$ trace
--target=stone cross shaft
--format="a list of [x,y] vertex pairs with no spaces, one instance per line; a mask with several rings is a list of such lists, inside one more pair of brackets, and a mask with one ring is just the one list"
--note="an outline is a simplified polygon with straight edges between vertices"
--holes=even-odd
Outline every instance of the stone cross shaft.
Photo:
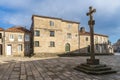
[[93,19],[93,13],[97,12],[96,11],[96,9],[92,9],[92,7],[89,7],[89,12],[85,15],[90,16],[90,21],[89,19],[88,24],[90,28],[90,43],[91,49],[90,47],[91,52],[90,50],[91,54],[90,53],[91,60],[95,60],[94,46],[94,27],[95,21]]

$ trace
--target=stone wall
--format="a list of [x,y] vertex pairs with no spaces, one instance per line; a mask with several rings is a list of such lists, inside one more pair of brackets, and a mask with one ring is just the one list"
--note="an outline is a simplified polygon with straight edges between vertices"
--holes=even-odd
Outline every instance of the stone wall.
[[[59,19],[44,18],[40,17],[33,17],[33,31],[32,31],[34,34],[34,30],[39,30],[40,32],[40,36],[36,36],[32,37],[34,38],[33,42],[35,41],[39,41],[40,45],[39,47],[34,47],[33,45],[34,52],[32,53],[39,53],[37,54],[44,53],[64,53],[65,51],[65,47],[68,42],[70,45],[70,51],[74,51],[78,49],[78,36],[79,38],[78,33],[78,28],[79,24],[78,23],[63,21]],[[55,32],[55,36],[54,37],[50,37],[50,31],[54,31]],[[55,47],[50,47],[50,41],[54,41],[55,43]],[[71,38],[67,38],[67,33],[71,33]],[[50,21],[54,22],[54,26],[50,26]],[[70,25],[72,26],[67,26]]]
[[[29,54],[30,52],[30,47],[29,49],[29,50],[26,51],[26,45],[29,45],[30,46],[30,41],[27,41],[26,43],[25,38],[25,33],[13,32],[5,32],[5,56],[7,53],[7,46],[10,45],[11,45],[12,49],[12,53],[11,56],[25,56],[25,54]],[[22,45],[22,51],[18,51],[18,46],[19,44]],[[18,41],[18,35],[22,35],[22,40],[20,41]],[[14,40],[10,40],[10,34],[13,34],[14,38]]]
[[[94,43],[95,47],[94,45],[95,50],[94,48],[95,52],[96,53],[109,53],[108,46],[108,37],[99,35],[94,35]],[[85,35],[87,34],[84,35],[80,35],[80,52],[83,53],[89,53],[90,51],[90,35]],[[85,39],[88,38],[88,40]]]

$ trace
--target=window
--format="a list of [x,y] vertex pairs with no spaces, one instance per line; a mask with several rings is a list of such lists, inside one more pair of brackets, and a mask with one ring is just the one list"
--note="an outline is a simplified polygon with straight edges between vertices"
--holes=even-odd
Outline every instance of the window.
[[71,33],[67,33],[67,38],[72,38],[72,37]]
[[68,24],[68,29],[69,29],[73,26],[71,24]]
[[100,45],[96,44],[96,50],[99,50],[99,46]]
[[2,33],[0,33],[0,40],[2,37]]
[[35,30],[34,36],[35,35],[36,36],[40,36],[40,31],[39,30]]
[[104,51],[105,50],[107,49],[107,45],[105,44],[103,44]]
[[102,44],[102,37],[100,37],[100,40]]
[[98,37],[95,37],[95,44],[99,43],[98,42]]
[[19,52],[22,51],[22,44],[18,44],[18,50]]
[[50,36],[53,37],[55,36],[55,32],[54,31],[50,31]]
[[55,47],[55,42],[54,41],[50,41],[50,47]]
[[27,33],[25,36],[25,41],[30,41],[30,37]]
[[50,26],[54,26],[54,22],[52,21],[50,21]]
[[27,53],[30,49],[30,48],[29,44],[27,44],[26,47],[25,46]]
[[18,35],[18,39],[22,39],[22,35]]
[[34,46],[37,47],[39,47],[39,41],[35,41],[35,42]]
[[13,34],[9,34],[11,35],[9,37],[10,41],[14,41],[14,37]]
[[14,39],[14,37],[11,33],[10,35],[10,39]]
[[86,37],[86,41],[88,41],[88,37]]
[[22,35],[18,35],[18,41],[22,41]]

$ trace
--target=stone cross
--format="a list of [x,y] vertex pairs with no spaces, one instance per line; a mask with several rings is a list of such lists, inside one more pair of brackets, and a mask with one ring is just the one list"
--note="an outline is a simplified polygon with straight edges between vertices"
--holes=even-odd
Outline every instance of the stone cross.
[[88,24],[90,28],[90,43],[91,47],[90,50],[91,50],[90,53],[91,51],[90,57],[91,55],[91,59],[94,63],[95,58],[94,49],[94,27],[95,21],[93,19],[93,13],[97,12],[96,11],[96,9],[92,9],[91,5],[89,8],[89,12],[85,15],[90,16],[90,21],[89,19]]
[[88,63],[83,63],[79,65],[74,68],[75,69],[82,72],[89,74],[96,75],[106,74],[111,73],[115,73],[118,71],[113,70],[105,65],[106,64],[100,64],[99,60],[100,61],[99,59],[95,59],[94,48],[94,27],[93,29],[95,22],[93,19],[93,18],[92,14],[97,11],[94,9],[91,8],[93,7],[89,7],[89,13],[88,11],[87,16],[90,16],[90,21],[89,19],[88,23],[90,27],[90,34],[91,48],[91,55],[90,60],[88,57],[87,62]]

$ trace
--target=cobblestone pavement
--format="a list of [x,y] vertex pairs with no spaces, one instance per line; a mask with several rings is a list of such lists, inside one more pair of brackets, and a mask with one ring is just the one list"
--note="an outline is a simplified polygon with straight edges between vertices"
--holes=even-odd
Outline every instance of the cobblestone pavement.
[[81,63],[82,63],[86,62],[86,58],[88,57],[69,57],[51,58],[44,59],[34,58],[30,58],[10,57],[0,57],[0,80],[120,80],[120,56],[116,55],[118,56],[98,56],[95,58],[100,58],[101,64],[106,64],[111,67],[118,71],[118,72],[114,74],[104,75],[97,75],[99,76],[85,74],[81,72],[74,70],[73,68]]

